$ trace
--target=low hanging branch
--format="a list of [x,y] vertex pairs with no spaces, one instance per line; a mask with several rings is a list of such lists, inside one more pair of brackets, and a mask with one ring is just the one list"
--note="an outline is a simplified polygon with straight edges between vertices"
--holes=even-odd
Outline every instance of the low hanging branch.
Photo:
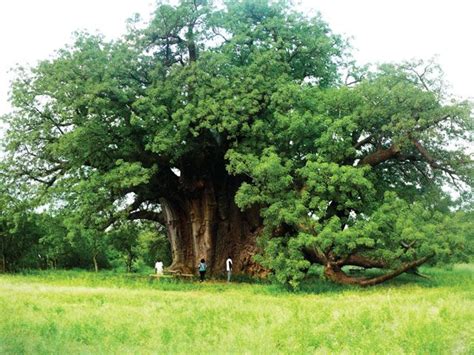
[[349,277],[346,273],[342,271],[341,267],[332,263],[326,264],[324,272],[326,276],[331,280],[337,283],[358,285],[363,287],[376,285],[384,282],[394,278],[405,272],[406,272],[423,264],[435,255],[433,254],[429,255],[411,262],[406,263],[391,272],[376,277],[370,278],[363,278]]

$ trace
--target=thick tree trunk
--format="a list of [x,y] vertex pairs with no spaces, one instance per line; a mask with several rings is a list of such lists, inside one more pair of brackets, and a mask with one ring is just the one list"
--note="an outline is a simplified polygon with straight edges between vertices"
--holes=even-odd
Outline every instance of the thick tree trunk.
[[233,261],[235,273],[258,274],[265,270],[253,261],[252,257],[257,252],[256,239],[262,224],[257,208],[243,212],[239,210],[234,201],[235,193],[238,187],[237,181],[229,176],[225,179],[212,181],[211,179],[193,181],[193,188],[185,191],[180,195],[161,199],[160,201],[165,218],[173,259],[169,270],[178,273],[196,273],[200,259],[205,259],[208,266],[208,274],[217,276],[225,272],[225,260],[230,256]]

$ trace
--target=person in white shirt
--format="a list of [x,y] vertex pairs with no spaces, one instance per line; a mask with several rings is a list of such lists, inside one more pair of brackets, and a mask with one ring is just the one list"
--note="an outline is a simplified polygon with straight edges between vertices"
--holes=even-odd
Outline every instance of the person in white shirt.
[[232,273],[232,269],[233,263],[231,257],[229,256],[226,261],[226,266],[227,278],[227,282],[230,282]]
[[155,268],[157,276],[158,275],[162,275],[163,273],[163,262],[159,261],[158,260],[155,264]]

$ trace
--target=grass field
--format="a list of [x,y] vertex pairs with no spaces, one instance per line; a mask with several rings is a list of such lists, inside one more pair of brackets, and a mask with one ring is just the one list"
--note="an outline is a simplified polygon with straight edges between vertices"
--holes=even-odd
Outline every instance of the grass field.
[[428,269],[422,271],[432,278],[427,280],[408,275],[385,285],[366,289],[342,287],[319,281],[313,286],[307,286],[305,292],[291,293],[272,285],[240,283],[228,284],[217,282],[198,283],[173,281],[168,279],[156,280],[147,277],[106,273],[96,274],[76,271],[38,272],[28,274],[0,275],[0,354],[43,353],[185,353],[193,354],[250,353],[266,354],[281,353],[349,353],[364,354],[371,353],[474,354],[474,265],[458,265],[453,270]]

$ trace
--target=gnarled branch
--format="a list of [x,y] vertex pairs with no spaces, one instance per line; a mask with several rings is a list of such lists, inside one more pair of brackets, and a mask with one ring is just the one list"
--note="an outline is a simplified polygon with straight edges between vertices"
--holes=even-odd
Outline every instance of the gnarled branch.
[[325,266],[324,274],[331,280],[337,283],[346,284],[358,285],[363,287],[376,285],[384,282],[394,278],[398,276],[403,273],[413,269],[423,264],[435,255],[432,254],[410,262],[405,263],[398,268],[392,271],[382,275],[370,278],[360,278],[348,276],[345,272],[343,272],[340,266],[333,263],[327,263]]
[[392,146],[386,149],[381,148],[363,158],[360,163],[360,165],[366,165],[375,166],[385,161],[395,157],[400,153],[400,148],[397,144],[393,144]]

